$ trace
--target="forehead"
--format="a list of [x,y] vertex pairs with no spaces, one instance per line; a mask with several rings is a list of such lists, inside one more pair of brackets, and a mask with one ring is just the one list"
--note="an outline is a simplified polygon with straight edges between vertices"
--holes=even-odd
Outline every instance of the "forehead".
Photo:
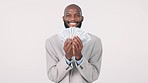
[[79,7],[75,6],[69,6],[65,9],[65,13],[81,13],[81,11]]

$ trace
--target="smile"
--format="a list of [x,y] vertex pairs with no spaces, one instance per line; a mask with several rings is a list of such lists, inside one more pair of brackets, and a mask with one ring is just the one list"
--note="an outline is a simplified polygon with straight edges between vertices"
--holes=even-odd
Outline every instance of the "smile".
[[77,25],[77,23],[69,23],[67,24],[73,25]]

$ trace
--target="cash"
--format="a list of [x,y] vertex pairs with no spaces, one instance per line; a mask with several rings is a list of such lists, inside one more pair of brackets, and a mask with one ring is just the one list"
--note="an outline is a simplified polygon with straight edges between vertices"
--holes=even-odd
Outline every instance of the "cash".
[[81,40],[83,44],[84,44],[90,40],[91,40],[90,35],[85,31],[79,28],[75,27],[69,27],[71,28],[66,28],[59,33],[58,32],[58,36],[62,42],[63,44],[65,42],[67,38],[69,38],[73,39],[74,36],[78,36]]

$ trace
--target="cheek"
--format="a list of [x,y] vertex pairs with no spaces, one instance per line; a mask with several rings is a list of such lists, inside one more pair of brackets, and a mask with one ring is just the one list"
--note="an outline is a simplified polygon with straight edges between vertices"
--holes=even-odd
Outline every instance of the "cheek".
[[63,20],[67,22],[69,19],[70,18],[64,17]]
[[82,17],[77,18],[78,21],[81,22],[82,21]]

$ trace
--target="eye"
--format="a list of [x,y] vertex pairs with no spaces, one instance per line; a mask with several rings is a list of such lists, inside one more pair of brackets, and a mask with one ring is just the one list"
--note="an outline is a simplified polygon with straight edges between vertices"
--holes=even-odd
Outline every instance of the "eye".
[[70,14],[66,14],[66,17],[70,17]]
[[77,17],[80,17],[80,14],[76,14]]

